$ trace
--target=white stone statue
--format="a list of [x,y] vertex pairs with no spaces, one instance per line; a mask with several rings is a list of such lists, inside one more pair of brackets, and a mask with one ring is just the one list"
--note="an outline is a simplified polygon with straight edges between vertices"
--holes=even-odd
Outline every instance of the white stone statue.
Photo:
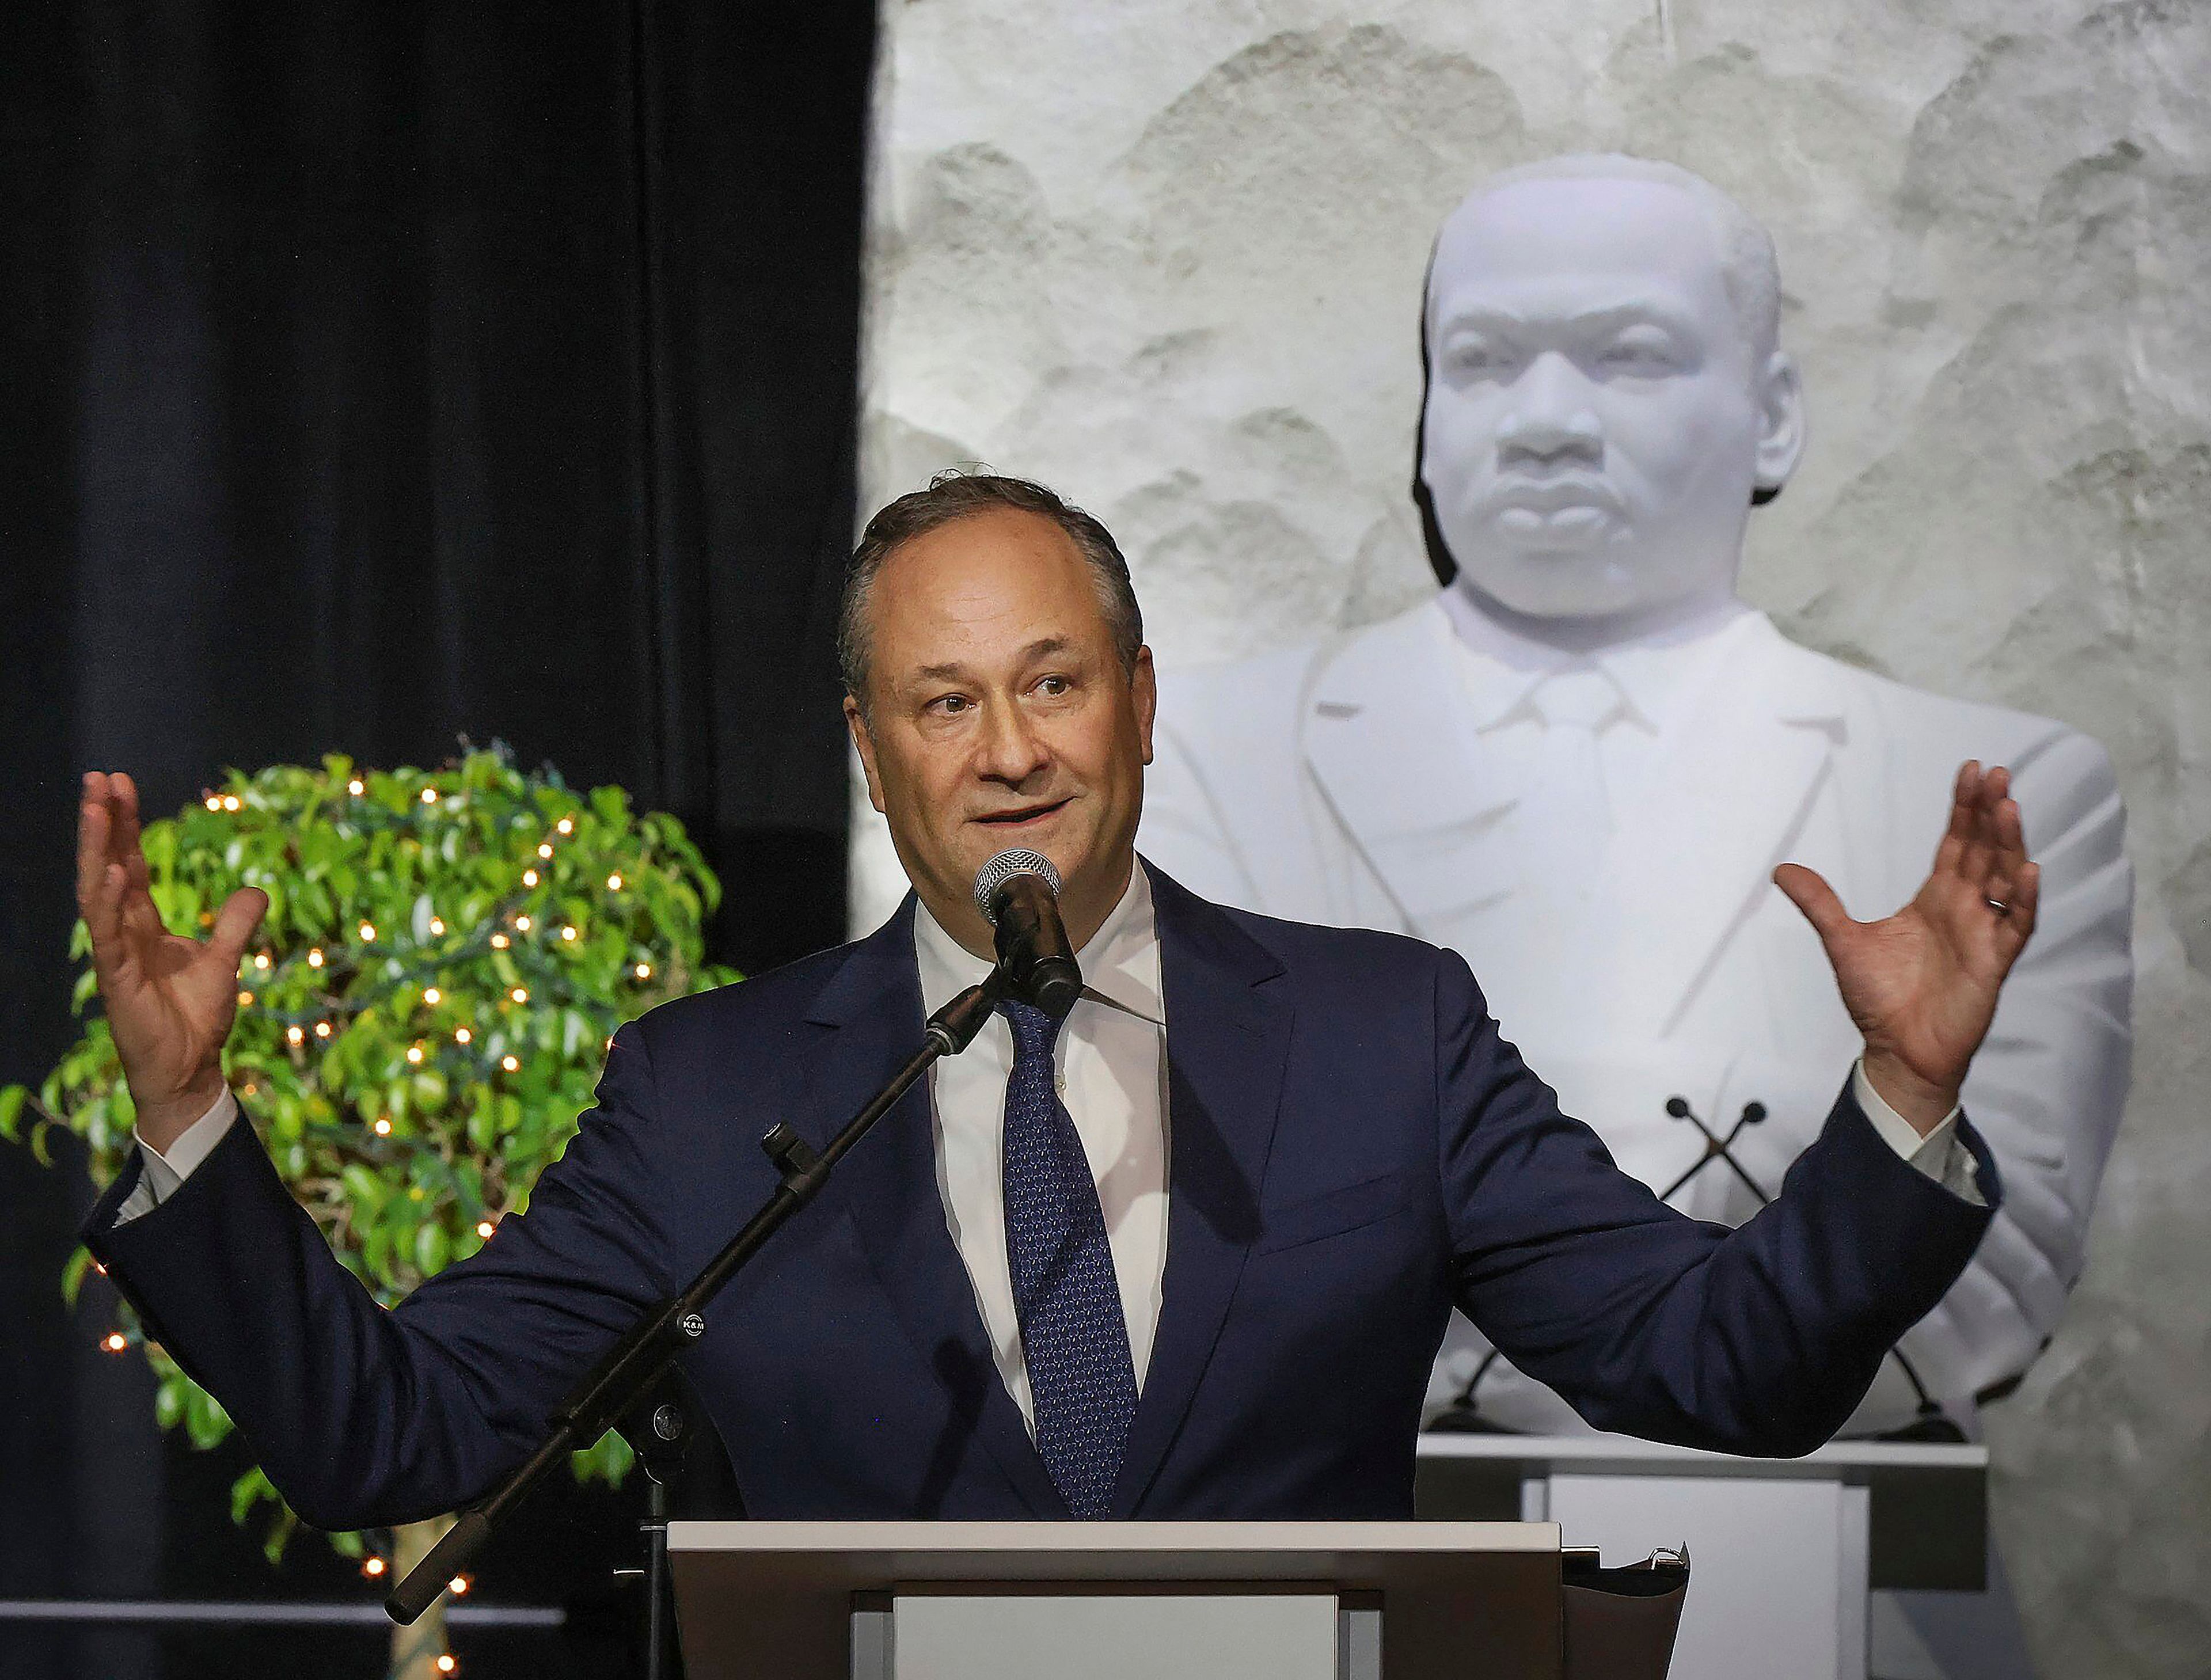
[[[1824,1121],[1858,1047],[1812,930],[1769,879],[1787,859],[1820,870],[1860,918],[1890,914],[1924,876],[1961,761],[2007,763],[2044,880],[2039,923],[1966,1089],[1965,1105],[1996,1152],[2007,1199],[1972,1267],[1887,1365],[1851,1432],[1885,1432],[1922,1415],[1913,1374],[1970,1431],[1976,1396],[2016,1379],[2045,1342],[2082,1264],[2087,1223],[2129,1083],[2131,875],[2111,763],[2095,741],[2051,720],[1908,688],[1795,646],[1734,592],[1749,511],[1786,483],[1804,446],[1799,374],[1778,343],[1778,276],[1769,236],[1718,189],[1676,167],[1607,156],[1562,159],[1507,173],[1479,187],[1446,221],[1435,247],[1427,300],[1427,384],[1419,473],[1457,575],[1432,603],[1377,626],[1238,665],[1162,676],[1157,749],[1141,841],[1145,852],[1197,892],[1270,914],[1406,931],[1464,954],[1506,1033],[1629,1169],[1663,1192],[1699,1161],[1703,1125],[1724,1135],[1754,1102],[1766,1111],[1731,1145],[1674,1194],[1675,1206],[1733,1223],[1748,1216]],[[1474,1398],[1485,1418],[1529,1430],[1582,1428],[1554,1396],[1495,1361]],[[1458,1319],[1431,1400],[1462,1391],[1487,1349]]]

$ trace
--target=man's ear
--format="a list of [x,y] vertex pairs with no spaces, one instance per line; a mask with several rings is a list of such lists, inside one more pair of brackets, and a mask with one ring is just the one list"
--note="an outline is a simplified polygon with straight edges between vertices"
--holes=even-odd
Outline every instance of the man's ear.
[[1755,457],[1754,485],[1760,501],[1770,500],[1787,483],[1802,454],[1807,433],[1801,374],[1794,359],[1778,349],[1767,359],[1755,393],[1759,403],[1760,432]]
[[872,740],[864,715],[855,697],[848,693],[843,700],[843,709],[851,739],[861,761],[872,807],[879,813],[887,812]]
[[1156,708],[1156,680],[1152,652],[1147,645],[1139,647],[1130,680],[1142,749],[1142,762],[1148,766],[1154,761],[1154,727]]

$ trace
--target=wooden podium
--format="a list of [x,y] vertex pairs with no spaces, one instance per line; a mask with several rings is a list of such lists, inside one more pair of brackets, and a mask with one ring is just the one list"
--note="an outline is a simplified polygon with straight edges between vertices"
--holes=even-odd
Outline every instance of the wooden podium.
[[1552,1522],[675,1522],[668,1530],[681,1635],[688,1680],[978,1680],[1144,1674],[1163,1680],[1378,1680],[1385,1664],[1390,1680],[1557,1680],[1562,1670],[1560,1530]]

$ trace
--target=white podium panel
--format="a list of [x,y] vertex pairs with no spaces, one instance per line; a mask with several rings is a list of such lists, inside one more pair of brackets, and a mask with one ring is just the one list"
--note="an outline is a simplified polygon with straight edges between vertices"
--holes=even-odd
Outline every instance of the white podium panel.
[[[1340,1680],[1337,1598],[1297,1592],[1271,1595],[900,1595],[893,1600],[887,1680],[1130,1680],[1130,1677],[1186,1673],[1221,1680]],[[875,1680],[855,1660],[853,1680]]]
[[[686,1669],[692,1680],[833,1680],[917,1674],[1089,1675],[1073,1644],[1081,1635],[1184,1618],[1184,1637],[1164,1639],[1098,1674],[1142,1673],[1160,1680],[1229,1680],[1241,1673],[1217,1647],[1239,1640],[1230,1623],[1247,1609],[1296,1648],[1265,1672],[1280,1680],[1317,1661],[1321,1674],[1371,1680],[1385,1670],[1391,1680],[1558,1680],[1562,1663],[1560,1529],[1550,1522],[1218,1523],[1215,1522],[810,1523],[671,1522],[669,1537]],[[1033,1665],[1039,1629],[1065,1655],[1047,1669]],[[1054,1608],[1075,1598],[1093,1602],[1058,1617]],[[1207,1611],[1222,1598],[1236,1601],[1215,1619]]]
[[1685,1604],[1669,1680],[1720,1680],[1752,1672],[1772,1677],[1864,1677],[1866,1617],[1865,1489],[1823,1479],[1715,1478],[1700,1482],[1668,1477],[1554,1474],[1548,1480],[1548,1510],[1576,1545],[1596,1545],[1610,1562],[1647,1555],[1653,1544],[1682,1548],[1693,1560],[1696,1587]]
[[1798,1460],[1749,1459],[1601,1434],[1549,1437],[1472,1434],[1424,1435],[1420,1444],[1422,1513],[1448,1517],[1514,1497],[1522,1517],[1557,1522],[1568,1545],[1598,1547],[1609,1564],[1639,1560],[1657,1547],[1687,1546],[1695,1582],[1684,1606],[1669,1680],[1866,1680],[1871,1586],[1972,1586],[1984,1553],[1986,1448],[1977,1445],[1835,1441]]

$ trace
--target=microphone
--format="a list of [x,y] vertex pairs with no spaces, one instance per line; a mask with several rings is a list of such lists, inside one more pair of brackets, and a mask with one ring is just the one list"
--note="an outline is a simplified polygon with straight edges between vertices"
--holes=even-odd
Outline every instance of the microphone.
[[979,870],[973,887],[973,901],[994,929],[998,968],[1010,986],[1009,995],[1044,1010],[1055,1020],[1064,1019],[1083,992],[1081,975],[1056,907],[1061,876],[1048,858],[1033,850],[1017,849],[998,853]]

